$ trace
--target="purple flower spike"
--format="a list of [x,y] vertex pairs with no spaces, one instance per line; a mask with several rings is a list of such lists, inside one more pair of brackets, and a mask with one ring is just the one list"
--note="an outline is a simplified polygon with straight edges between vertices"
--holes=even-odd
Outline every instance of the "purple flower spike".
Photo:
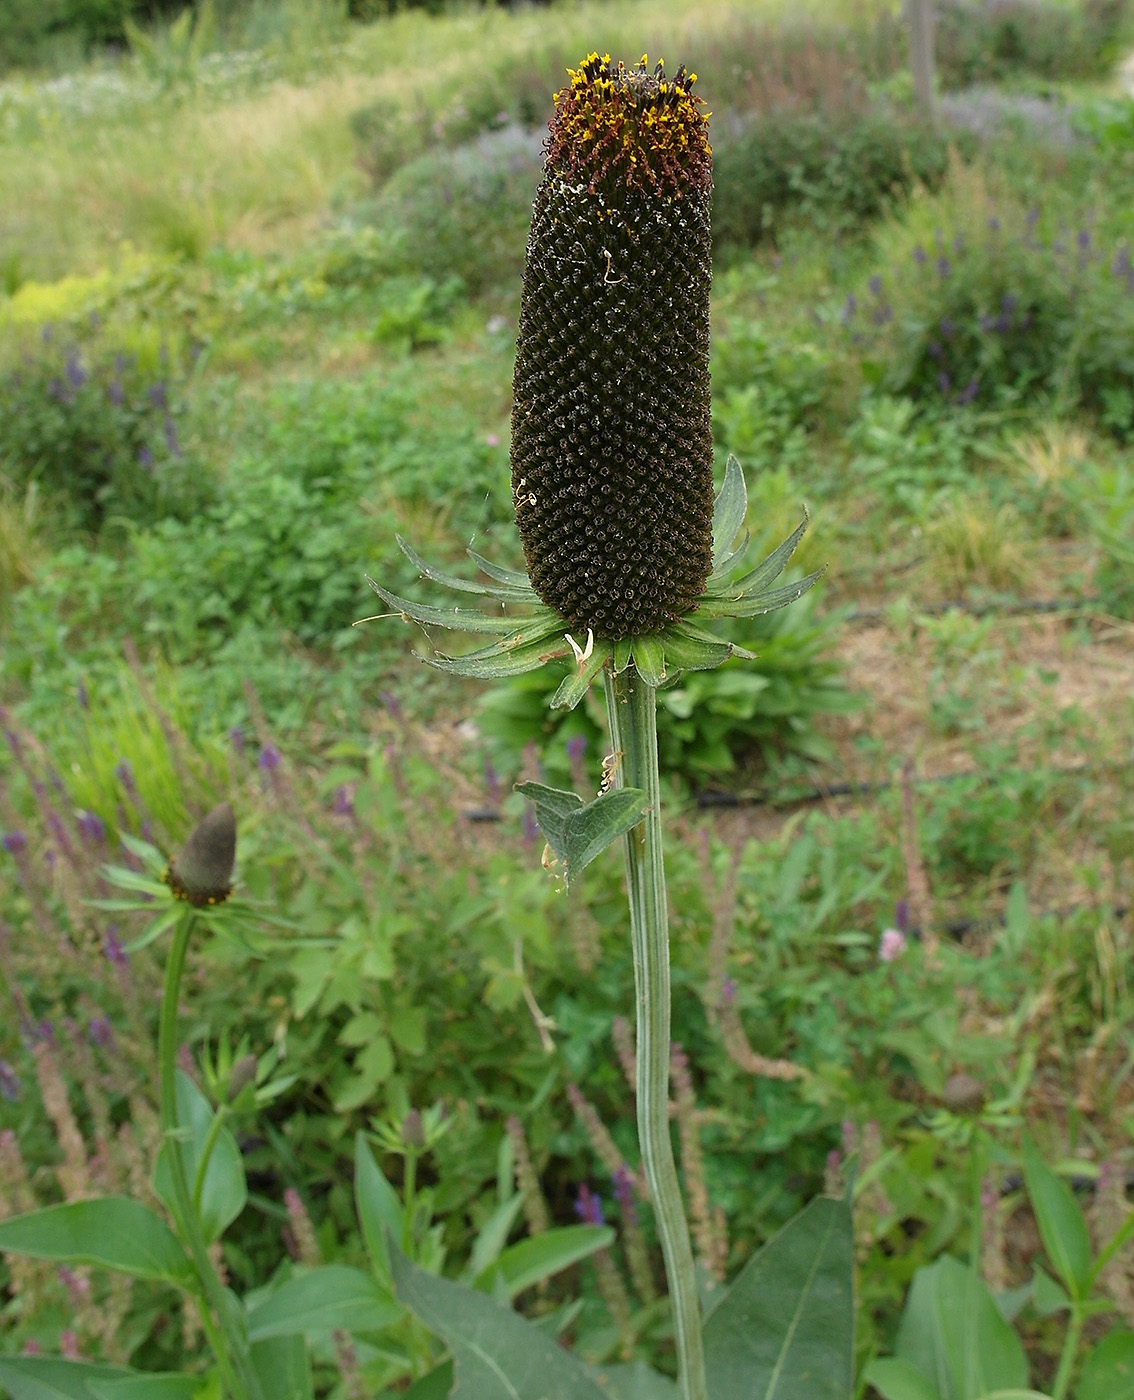
[[567,757],[571,763],[581,762],[586,752],[587,742],[585,735],[578,734],[571,737],[567,740],[566,747]]
[[532,845],[537,841],[540,833],[534,810],[530,803],[525,805],[522,819],[522,834],[525,844]]
[[89,696],[85,684],[80,680],[77,689],[77,699],[80,706],[85,712],[89,707]]
[[580,1186],[574,1207],[576,1215],[585,1223],[602,1226],[605,1222],[601,1199],[593,1194],[586,1183]]
[[937,375],[936,382],[939,391],[943,394],[948,393],[952,385],[951,377],[946,372],[942,371]]
[[164,421],[164,431],[167,449],[171,456],[178,458],[183,456],[173,417],[167,414]]
[[347,817],[354,817],[354,806],[352,793],[350,787],[345,784],[340,784],[335,791],[333,802],[333,810],[336,815]]
[[486,790],[489,800],[494,803],[499,801],[502,795],[502,786],[500,778],[491,760],[486,758],[484,765],[484,778]]
[[162,410],[166,409],[168,405],[166,387],[164,383],[159,381],[151,385],[148,391],[148,397],[150,402],[154,408]]
[[106,841],[106,825],[96,813],[84,811],[78,815],[77,824],[80,836],[84,841],[93,846],[101,846]]
[[951,273],[951,264],[948,258],[942,256],[937,259],[936,268],[939,275],[942,279],[949,277]]
[[948,339],[952,337],[955,331],[955,325],[953,321],[950,317],[943,317],[939,324],[939,330],[942,337]]
[[27,837],[23,832],[18,830],[5,833],[0,839],[0,847],[9,854],[17,857],[25,852],[27,847]]
[[1000,231],[1001,227],[1001,223],[998,217],[993,215],[988,218],[988,228],[991,232],[996,233]]
[[874,275],[869,280],[868,286],[871,293],[876,297],[881,296],[883,286],[881,277],[878,275]]
[[624,1162],[614,1174],[612,1179],[616,1199],[624,1222],[629,1223],[636,1223],[638,1218],[634,1192],[634,1178],[628,1166]]
[[17,1102],[20,1098],[20,1082],[14,1070],[6,1061],[0,1060],[0,1097],[9,1102]]
[[87,380],[88,376],[82,366],[76,351],[72,350],[67,356],[66,365],[66,372],[68,381],[73,388],[81,388]]
[[379,698],[384,707],[393,719],[398,720],[402,719],[402,707],[396,696],[390,690],[384,690],[379,693]]
[[279,768],[281,761],[281,753],[275,745],[270,742],[265,744],[261,750],[258,761],[258,765],[263,772],[271,773]]
[[103,943],[103,951],[106,958],[115,966],[122,968],[128,966],[129,959],[128,954],[118,935],[116,927],[112,925],[108,930]]
[[147,445],[143,445],[137,452],[137,460],[147,471],[151,471],[154,465],[154,455],[152,451]]
[[913,259],[919,266],[923,266],[927,261],[927,254],[924,248],[920,244],[915,246],[912,255]]
[[730,1005],[735,1001],[737,993],[737,983],[730,977],[727,976],[723,978],[721,988],[721,999],[723,1004]]
[[112,405],[119,407],[123,405],[125,400],[125,394],[122,384],[117,380],[112,382],[107,391],[107,398]]
[[979,382],[977,378],[973,376],[958,396],[957,401],[959,405],[971,405],[976,399],[979,389]]
[[1081,251],[1087,251],[1091,245],[1091,236],[1090,232],[1084,229],[1077,234],[1077,244]]
[[88,1030],[89,1039],[95,1046],[108,1047],[114,1043],[114,1034],[112,1026],[108,1018],[104,1016],[97,1016],[91,1020]]
[[907,899],[901,899],[896,902],[895,908],[894,925],[901,933],[906,934],[909,930],[909,904]]
[[128,794],[132,795],[136,790],[132,767],[127,759],[121,759],[115,767],[114,774]]
[[243,757],[245,752],[245,736],[242,726],[237,725],[229,730],[229,738],[235,753],[239,756]]
[[855,315],[857,308],[857,298],[852,294],[848,294],[843,308],[842,317],[844,324],[849,322]]

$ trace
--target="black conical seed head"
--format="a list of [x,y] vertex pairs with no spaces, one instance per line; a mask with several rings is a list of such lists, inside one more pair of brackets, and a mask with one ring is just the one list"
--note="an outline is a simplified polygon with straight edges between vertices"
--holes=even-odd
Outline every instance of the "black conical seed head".
[[557,98],[543,180],[537,194],[527,249],[515,367],[511,458],[514,502],[530,578],[538,595],[576,630],[612,640],[655,632],[692,609],[710,573],[713,494],[709,370],[710,225],[711,157],[705,120],[683,69],[669,81],[660,67],[628,69],[591,55]]
[[230,804],[224,803],[207,814],[190,835],[180,853],[171,860],[166,875],[166,880],[175,896],[199,907],[220,903],[229,897],[236,850],[236,827],[234,813]]

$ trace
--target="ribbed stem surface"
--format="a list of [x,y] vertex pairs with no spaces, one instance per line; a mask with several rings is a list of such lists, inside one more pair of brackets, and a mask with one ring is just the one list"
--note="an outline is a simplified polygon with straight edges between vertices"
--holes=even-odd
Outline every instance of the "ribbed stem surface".
[[655,692],[632,667],[616,675],[604,669],[604,684],[614,752],[621,757],[615,768],[615,783],[644,789],[651,804],[644,820],[623,839],[636,989],[637,1117],[640,1147],[666,1268],[679,1361],[682,1400],[708,1400],[704,1362],[700,1312],[691,1244],[669,1131],[670,983],[667,904],[664,872],[657,745]]
[[[187,906],[176,924],[167,963],[159,1029],[160,1121],[168,1152],[178,1222],[198,1276],[205,1306],[201,1308],[202,1322],[221,1371],[225,1387],[234,1400],[266,1400],[246,1342],[232,1315],[232,1304],[214,1268],[192,1198],[179,1141],[176,1096],[177,1007],[189,938],[196,920],[192,909]],[[210,1306],[217,1318],[209,1317]]]

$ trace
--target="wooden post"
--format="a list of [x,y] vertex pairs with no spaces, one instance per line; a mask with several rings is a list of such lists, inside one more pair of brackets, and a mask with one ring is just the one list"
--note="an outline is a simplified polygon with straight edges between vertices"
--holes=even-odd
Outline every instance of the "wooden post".
[[935,125],[937,118],[937,108],[934,87],[934,45],[933,0],[905,0],[909,37],[910,58],[915,94],[919,111],[924,120]]

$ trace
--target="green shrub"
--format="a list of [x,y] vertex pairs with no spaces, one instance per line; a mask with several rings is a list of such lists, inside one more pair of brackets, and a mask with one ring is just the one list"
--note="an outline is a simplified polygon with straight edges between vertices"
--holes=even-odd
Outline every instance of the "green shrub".
[[167,360],[120,351],[96,330],[84,346],[47,326],[36,346],[26,350],[21,365],[0,374],[0,473],[20,490],[32,482],[61,501],[79,525],[96,529],[113,516],[140,522],[168,513],[184,513],[201,504],[205,494],[200,470],[187,457],[176,426],[181,410],[179,379]]
[[825,233],[837,235],[854,232],[908,194],[918,181],[934,188],[941,183],[947,168],[946,144],[940,137],[881,108],[807,112],[783,110],[748,118],[737,116],[714,124],[713,234],[716,243],[756,244],[766,239],[775,240],[789,222],[803,222]]
[[936,59],[941,81],[947,87],[964,87],[977,82],[1001,80],[1019,72],[1051,79],[1106,75],[1118,52],[1129,9],[1127,0],[1089,0],[1081,9],[1047,0],[944,0],[937,5],[935,43]]
[[852,341],[876,369],[887,389],[920,402],[960,405],[1013,403],[1045,396],[1064,404],[1081,404],[1097,413],[1104,427],[1122,436],[1134,429],[1134,269],[1128,246],[1102,249],[1087,223],[1046,229],[1037,208],[1026,215],[991,213],[920,242],[916,228],[893,247],[891,265],[871,278],[864,295],[848,297],[841,315]]
[[442,283],[453,276],[460,277],[473,294],[497,282],[519,278],[534,194],[543,168],[541,136],[511,125],[455,149],[431,151],[401,168],[385,185],[374,208],[378,226],[398,230],[401,238],[394,256],[406,270],[422,273]]

